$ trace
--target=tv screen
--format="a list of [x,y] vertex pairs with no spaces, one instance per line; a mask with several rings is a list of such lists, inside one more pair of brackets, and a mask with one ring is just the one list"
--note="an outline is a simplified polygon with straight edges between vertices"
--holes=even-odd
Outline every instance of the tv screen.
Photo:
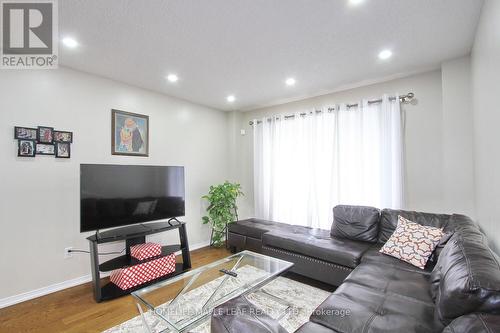
[[181,216],[185,216],[185,200],[184,167],[172,166],[145,166],[123,165],[80,164],[80,180],[81,220],[80,228],[81,232],[89,231],[152,221]]

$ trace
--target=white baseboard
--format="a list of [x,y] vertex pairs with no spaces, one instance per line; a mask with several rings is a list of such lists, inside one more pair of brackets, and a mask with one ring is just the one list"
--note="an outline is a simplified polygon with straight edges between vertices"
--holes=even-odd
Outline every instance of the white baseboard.
[[61,282],[20,294],[0,299],[0,308],[2,308],[33,299],[39,297],[55,292],[68,288],[76,286],[91,281],[91,276],[89,275],[84,276]]
[[[0,299],[0,309],[6,307],[23,302],[46,295],[52,293],[76,286],[85,283],[92,281],[91,274],[79,277],[54,284],[34,290]],[[204,241],[190,246],[190,251],[209,246],[210,242],[208,241]],[[101,274],[101,277],[105,277],[109,275],[109,274]],[[180,250],[179,252],[175,254],[180,254]]]
[[210,245],[210,241],[208,240],[206,241],[200,242],[193,245],[190,245],[190,251],[193,251],[201,248],[206,247]]

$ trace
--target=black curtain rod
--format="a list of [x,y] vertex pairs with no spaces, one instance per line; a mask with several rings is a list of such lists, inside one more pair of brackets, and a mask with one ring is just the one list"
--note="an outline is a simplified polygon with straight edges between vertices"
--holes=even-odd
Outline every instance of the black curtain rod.
[[[403,103],[407,103],[413,99],[414,98],[414,94],[413,92],[409,92],[409,93],[405,95],[400,95],[399,97],[393,96],[388,98],[391,102],[399,98],[400,102]],[[315,113],[318,114],[324,112],[321,110],[316,110],[308,113],[305,112],[298,115],[302,116],[306,116],[307,114],[311,114]],[[376,100],[370,100],[369,99],[368,104],[373,104],[382,102],[382,99],[378,99]],[[353,107],[357,107],[360,103],[354,103],[352,104],[347,104],[346,106],[348,109]],[[295,117],[295,115],[286,115],[282,117],[286,120],[287,119],[291,119]],[[328,108],[328,112],[332,112],[336,109],[332,107]],[[249,125],[254,125],[254,121],[249,121]],[[262,121],[259,120],[255,123],[260,124]],[[272,118],[267,119],[270,121],[271,119]]]

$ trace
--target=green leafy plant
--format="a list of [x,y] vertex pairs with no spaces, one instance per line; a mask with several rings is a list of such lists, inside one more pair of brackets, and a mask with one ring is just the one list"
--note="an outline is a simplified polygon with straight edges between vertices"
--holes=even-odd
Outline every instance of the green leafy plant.
[[227,225],[237,220],[237,206],[236,201],[238,197],[244,195],[241,189],[241,184],[233,183],[226,181],[222,184],[210,186],[209,193],[201,198],[208,200],[209,204],[207,211],[208,215],[202,217],[203,224],[210,224],[212,228],[212,235],[211,244],[217,247],[223,246]]

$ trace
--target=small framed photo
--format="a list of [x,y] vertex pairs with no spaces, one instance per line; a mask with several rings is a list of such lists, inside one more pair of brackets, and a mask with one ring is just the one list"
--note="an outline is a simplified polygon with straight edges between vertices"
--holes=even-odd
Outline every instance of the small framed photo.
[[35,128],[21,127],[16,126],[15,128],[14,126],[14,138],[17,139],[23,139],[36,140],[37,138],[37,129]]
[[54,130],[53,135],[53,141],[56,142],[71,143],[73,142],[72,138],[73,138],[73,132],[63,131]]
[[36,155],[55,155],[55,148],[54,144],[44,144],[40,143],[36,145]]
[[19,139],[18,142],[18,156],[21,157],[35,157],[36,151],[36,147],[37,145],[36,140],[24,139]]
[[37,137],[38,143],[53,143],[53,136],[54,130],[52,127],[38,126],[38,135]]
[[70,158],[70,143],[56,142],[55,145],[55,157],[58,158]]

